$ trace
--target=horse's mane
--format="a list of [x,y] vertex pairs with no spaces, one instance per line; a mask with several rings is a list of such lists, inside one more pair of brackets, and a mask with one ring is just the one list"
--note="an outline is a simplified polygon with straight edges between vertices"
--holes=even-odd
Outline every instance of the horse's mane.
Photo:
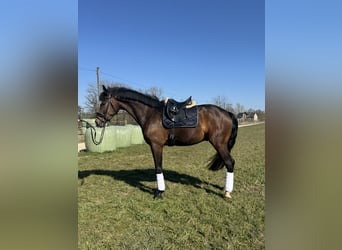
[[157,108],[161,107],[165,104],[161,101],[155,96],[147,94],[144,94],[134,90],[124,87],[110,87],[108,90],[109,93],[117,99],[120,100],[130,100],[137,101],[152,107]]

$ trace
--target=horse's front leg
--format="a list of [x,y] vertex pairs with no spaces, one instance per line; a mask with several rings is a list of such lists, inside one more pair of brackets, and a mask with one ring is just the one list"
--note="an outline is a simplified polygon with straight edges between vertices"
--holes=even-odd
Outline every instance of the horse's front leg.
[[165,190],[165,183],[162,168],[162,158],[163,146],[161,145],[155,144],[151,144],[151,149],[153,156],[155,167],[155,171],[157,182],[157,188],[155,192],[154,197],[156,199],[162,199],[162,194]]

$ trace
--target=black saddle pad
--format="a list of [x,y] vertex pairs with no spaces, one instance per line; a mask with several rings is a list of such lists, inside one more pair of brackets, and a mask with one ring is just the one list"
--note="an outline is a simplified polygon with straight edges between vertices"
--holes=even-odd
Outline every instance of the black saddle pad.
[[198,124],[198,108],[199,107],[195,106],[194,107],[183,109],[180,112],[173,120],[167,115],[166,109],[164,109],[162,120],[163,126],[166,128],[185,128],[196,127]]

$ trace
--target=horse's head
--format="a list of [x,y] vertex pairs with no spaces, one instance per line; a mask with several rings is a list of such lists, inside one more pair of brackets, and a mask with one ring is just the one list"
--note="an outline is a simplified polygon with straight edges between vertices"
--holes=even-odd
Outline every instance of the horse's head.
[[115,114],[119,111],[119,106],[116,100],[106,88],[107,87],[103,86],[103,91],[100,96],[99,98],[101,102],[100,106],[97,113],[96,112],[96,117],[95,122],[97,127],[102,127],[104,126],[106,122],[110,121]]

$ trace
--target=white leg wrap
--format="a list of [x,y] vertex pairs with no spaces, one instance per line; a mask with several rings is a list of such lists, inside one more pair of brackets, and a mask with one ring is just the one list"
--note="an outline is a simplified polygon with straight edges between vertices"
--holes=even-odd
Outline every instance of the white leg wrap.
[[231,173],[227,171],[226,174],[226,182],[225,189],[227,192],[231,192],[233,191],[234,177],[234,173]]
[[156,174],[157,178],[157,186],[159,191],[165,191],[165,185],[163,173],[159,174]]

